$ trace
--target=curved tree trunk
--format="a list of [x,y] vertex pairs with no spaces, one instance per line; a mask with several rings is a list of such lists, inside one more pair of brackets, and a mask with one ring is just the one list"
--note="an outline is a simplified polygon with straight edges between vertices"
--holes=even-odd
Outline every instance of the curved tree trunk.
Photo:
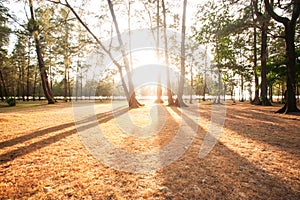
[[118,39],[124,63],[125,68],[128,78],[129,97],[129,101],[128,103],[130,108],[137,108],[142,105],[137,101],[134,87],[132,79],[132,75],[129,64],[124,47],[123,41],[122,40],[121,35],[116,17],[114,12],[113,5],[111,1],[112,0],[107,0],[108,2],[109,7],[113,20],[117,34]]
[[[37,30],[34,29],[37,27],[32,27],[34,28],[33,33],[35,44],[38,61],[38,63],[40,71],[42,85],[46,99],[48,100],[48,104],[54,104],[55,102],[53,92],[51,88],[50,87],[46,70],[45,71],[45,66],[42,54],[40,42],[38,36]],[[33,6],[32,0],[29,0],[29,3],[32,23],[34,23],[33,26],[36,26],[35,21]]]

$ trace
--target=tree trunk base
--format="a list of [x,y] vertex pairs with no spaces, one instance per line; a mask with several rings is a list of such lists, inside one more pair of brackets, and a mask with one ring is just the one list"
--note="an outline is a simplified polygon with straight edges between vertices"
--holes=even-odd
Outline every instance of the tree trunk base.
[[286,102],[285,105],[274,113],[286,114],[291,113],[295,113],[300,112],[300,110],[296,107],[289,107]]
[[252,102],[251,100],[251,104],[256,105],[262,105],[262,103],[257,95]]
[[177,107],[175,103],[173,101],[172,103],[168,103],[167,106],[170,107]]
[[175,106],[175,104],[173,98],[171,94],[171,91],[169,95],[168,93],[168,102],[167,106]]
[[177,107],[187,107],[189,106],[185,103],[183,103],[185,102],[181,99],[176,98],[174,105]]
[[266,100],[262,100],[262,101],[261,105],[264,106],[272,106],[271,102],[267,99]]
[[131,97],[129,101],[129,109],[133,109],[138,108],[142,106],[144,106],[144,104],[139,103],[137,99],[135,97]]
[[155,100],[154,103],[159,104],[163,104],[165,102],[160,98],[159,98]]
[[53,99],[49,100],[48,99],[48,104],[55,104],[56,101]]

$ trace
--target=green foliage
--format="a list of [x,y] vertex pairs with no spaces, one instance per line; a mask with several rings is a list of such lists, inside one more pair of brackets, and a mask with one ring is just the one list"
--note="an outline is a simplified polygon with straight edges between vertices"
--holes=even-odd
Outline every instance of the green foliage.
[[111,81],[109,80],[103,80],[99,82],[97,87],[96,90],[96,96],[111,96],[113,92],[113,85]]
[[10,106],[16,106],[16,101],[14,97],[9,97],[5,99],[6,103]]

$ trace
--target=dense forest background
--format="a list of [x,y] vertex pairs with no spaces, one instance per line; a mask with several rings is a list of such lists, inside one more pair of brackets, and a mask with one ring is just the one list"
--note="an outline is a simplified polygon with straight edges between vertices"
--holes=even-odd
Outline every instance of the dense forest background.
[[[136,29],[147,28],[153,32],[153,36],[156,40],[166,44],[166,48],[172,48],[172,38],[167,38],[164,33],[166,29],[179,32],[195,43],[182,43],[186,52],[182,51],[189,62],[185,64],[182,59],[175,58],[163,51],[157,53],[171,65],[180,72],[186,81],[167,79],[168,88],[162,93],[169,98],[169,104],[174,101],[170,98],[171,90],[180,91],[177,95],[196,95],[199,99],[206,100],[206,95],[217,95],[217,103],[221,102],[223,95],[242,101],[249,100],[253,104],[271,105],[275,100],[285,104],[279,112],[298,111],[296,104],[299,100],[300,72],[300,25],[299,21],[300,5],[299,1],[280,1],[257,0],[245,1],[221,0],[193,2],[189,1],[145,0],[137,1],[131,0],[97,1],[69,1],[65,0],[19,1],[0,1],[0,100],[4,101],[11,97],[24,101],[42,99],[46,98],[49,103],[54,103],[56,98],[61,98],[66,101],[71,100],[72,96],[77,98],[93,96],[112,97],[113,88],[120,88],[120,95],[125,93],[130,106],[140,105],[132,97],[137,91],[129,78],[127,83],[115,86],[115,77],[124,72],[129,73],[139,56],[123,55],[123,61],[111,59],[115,66],[106,69],[100,79],[95,82],[84,82],[83,80],[89,69],[89,64],[86,59],[88,55],[96,50],[103,54],[109,55],[112,50],[122,51],[122,42],[117,46],[104,46],[103,41],[124,31],[130,32]],[[207,86],[216,83],[224,89],[221,93],[219,88],[212,90]],[[194,47],[201,47],[202,51],[196,54],[190,53]],[[207,73],[208,69],[217,73],[216,78]],[[138,95],[148,94],[145,90],[139,89]],[[92,94],[89,89],[91,85],[97,88]]]

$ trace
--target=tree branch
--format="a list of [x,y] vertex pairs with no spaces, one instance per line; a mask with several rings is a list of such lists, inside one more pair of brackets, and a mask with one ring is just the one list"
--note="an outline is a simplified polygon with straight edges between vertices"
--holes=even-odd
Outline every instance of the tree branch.
[[274,12],[273,6],[270,4],[269,0],[264,0],[265,6],[267,11],[272,18],[277,21],[284,24],[286,26],[288,24],[289,20],[288,18],[282,17],[278,15],[278,14]]
[[88,32],[95,40],[98,44],[110,58],[116,66],[120,69],[123,67],[114,59],[114,58],[111,53],[102,43],[96,36],[82,20],[75,10],[74,9],[68,2],[69,1],[65,0],[66,3],[63,3],[59,0],[60,1],[46,0],[53,3],[58,4],[65,6],[70,9],[73,14],[74,14],[76,18],[80,23]]

